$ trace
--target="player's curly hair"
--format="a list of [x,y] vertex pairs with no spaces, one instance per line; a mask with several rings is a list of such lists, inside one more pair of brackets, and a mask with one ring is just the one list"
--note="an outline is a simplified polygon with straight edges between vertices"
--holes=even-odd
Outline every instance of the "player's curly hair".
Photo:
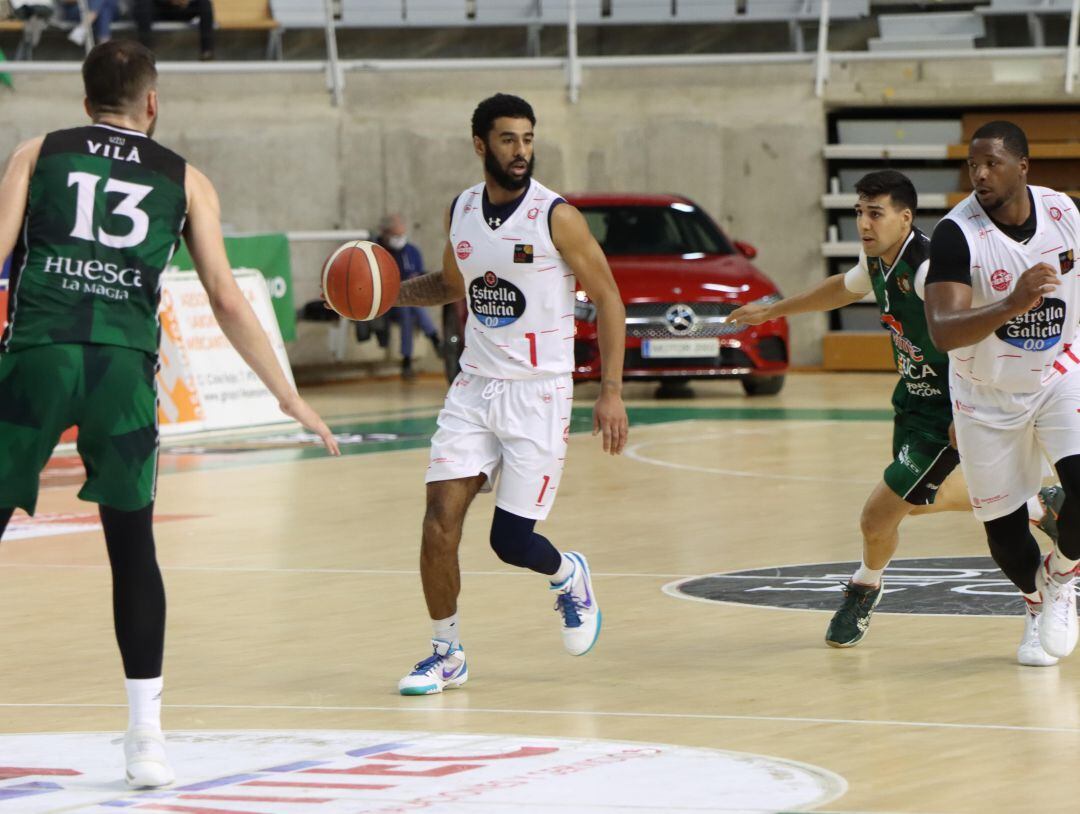
[[480,102],[474,111],[471,122],[473,135],[485,140],[493,127],[495,120],[501,117],[528,119],[535,127],[536,119],[531,105],[520,97],[508,94],[498,93]]
[[1029,147],[1026,135],[1022,129],[1013,122],[1002,120],[995,120],[987,123],[978,128],[973,135],[971,141],[979,139],[1001,140],[1006,151],[1018,158],[1027,158],[1029,154]]
[[901,172],[887,169],[871,172],[862,177],[855,185],[855,191],[862,198],[874,198],[887,194],[897,209],[909,208],[914,216],[917,211],[917,193],[913,184],[909,178]]

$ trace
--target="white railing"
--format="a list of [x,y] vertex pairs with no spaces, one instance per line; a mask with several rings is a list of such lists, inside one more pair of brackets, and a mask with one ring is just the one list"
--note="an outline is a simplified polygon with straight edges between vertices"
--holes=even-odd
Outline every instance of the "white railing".
[[[564,72],[568,97],[573,104],[579,100],[585,70],[660,67],[702,67],[710,65],[812,63],[814,68],[814,88],[817,96],[824,96],[833,62],[916,60],[925,61],[963,59],[1019,59],[1037,57],[1060,57],[1063,61],[1065,94],[1074,94],[1080,72],[1080,0],[1072,0],[1066,47],[975,48],[970,50],[868,51],[831,52],[828,48],[830,0],[821,0],[816,53],[797,52],[594,57],[580,55],[578,49],[577,0],[569,0],[567,31],[567,56],[555,58],[532,57],[480,59],[340,59],[337,46],[337,33],[332,12],[334,0],[322,0],[326,10],[326,59],[296,61],[162,62],[157,65],[161,73],[324,73],[333,105],[340,105],[343,100],[347,74],[351,72],[369,72],[557,70]],[[75,62],[48,62],[14,61],[3,63],[0,72],[14,74],[77,73],[81,66]]]

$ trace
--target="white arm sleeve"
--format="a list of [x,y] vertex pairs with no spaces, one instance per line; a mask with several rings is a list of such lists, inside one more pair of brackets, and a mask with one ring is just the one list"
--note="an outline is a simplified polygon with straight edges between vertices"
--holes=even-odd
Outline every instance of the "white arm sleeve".
[[844,285],[850,292],[864,295],[873,290],[866,259],[865,251],[860,248],[859,262],[844,274]]
[[929,260],[925,260],[917,269],[914,278],[914,290],[919,299],[925,300],[925,286],[929,268]]

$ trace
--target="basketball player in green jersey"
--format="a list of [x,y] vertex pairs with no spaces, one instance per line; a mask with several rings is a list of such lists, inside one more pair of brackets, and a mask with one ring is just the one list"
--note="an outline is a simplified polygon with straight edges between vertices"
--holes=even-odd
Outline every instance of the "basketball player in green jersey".
[[[894,409],[893,458],[862,510],[863,559],[845,589],[843,602],[831,621],[826,634],[827,645],[848,648],[862,640],[883,590],[882,574],[899,545],[898,525],[909,514],[971,510],[967,489],[959,472],[950,476],[959,463],[959,455],[950,440],[951,406],[948,385],[948,356],[931,344],[922,298],[929,261],[929,238],[913,225],[918,195],[909,179],[895,170],[882,170],[865,175],[855,186],[858,197],[855,208],[862,247],[859,264],[843,275],[836,275],[799,294],[770,304],[752,303],[732,312],[730,320],[751,326],[787,315],[839,308],[854,303],[872,291],[880,310],[882,324],[889,330],[899,379],[891,399]],[[1041,518],[1040,527],[1052,536],[1056,531],[1054,518],[1064,496],[1059,487],[1050,487],[1029,501],[1032,517]],[[1038,644],[1037,631],[1035,637],[1026,636],[1017,655],[1021,662],[1039,666],[1050,660]]]
[[13,253],[9,322],[0,343],[0,536],[17,507],[34,514],[39,475],[64,429],[79,426],[77,446],[88,476],[78,497],[98,503],[112,571],[115,630],[125,671],[130,717],[124,744],[128,782],[134,787],[157,787],[173,781],[160,726],[165,599],[152,530],[158,442],[155,372],[157,366],[159,279],[183,235],[223,333],[279,401],[282,411],[318,434],[332,453],[339,453],[328,427],[291,387],[255,315],[235,281],[224,249],[216,191],[203,174],[151,139],[158,110],[154,57],[135,41],[114,40],[95,47],[84,62],[85,108],[94,124],[34,138],[15,149],[0,180],[0,259]]

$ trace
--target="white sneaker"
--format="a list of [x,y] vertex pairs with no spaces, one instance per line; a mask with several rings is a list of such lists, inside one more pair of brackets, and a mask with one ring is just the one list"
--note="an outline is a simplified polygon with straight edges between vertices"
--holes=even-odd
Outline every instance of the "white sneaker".
[[171,784],[175,779],[175,775],[166,755],[164,737],[160,731],[150,728],[139,728],[127,731],[124,740],[124,748],[126,763],[126,780],[132,788],[156,788]]
[[1017,650],[1017,660],[1019,664],[1026,666],[1052,666],[1057,664],[1059,659],[1049,654],[1044,650],[1039,637],[1039,624],[1041,613],[1035,613],[1025,610],[1025,622],[1023,635]]
[[1049,655],[1061,658],[1068,656],[1076,646],[1080,631],[1077,618],[1075,586],[1075,574],[1064,584],[1057,583],[1051,576],[1049,569],[1050,555],[1046,555],[1036,574],[1036,587],[1040,591],[1043,601],[1043,610],[1039,626],[1039,637],[1043,648]]
[[576,552],[567,552],[565,556],[574,562],[575,568],[573,574],[563,583],[550,587],[559,593],[555,603],[555,608],[561,615],[563,620],[562,633],[564,647],[571,655],[580,656],[588,652],[594,645],[600,633],[602,617],[592,586],[589,569],[585,556]]
[[87,28],[82,24],[80,23],[70,30],[67,39],[75,45],[81,47],[85,44],[87,37]]
[[467,663],[463,648],[459,645],[455,646],[450,642],[438,639],[432,639],[434,651],[431,656],[415,665],[413,671],[401,679],[397,685],[401,695],[423,695],[440,693],[445,689],[460,688],[468,679]]

